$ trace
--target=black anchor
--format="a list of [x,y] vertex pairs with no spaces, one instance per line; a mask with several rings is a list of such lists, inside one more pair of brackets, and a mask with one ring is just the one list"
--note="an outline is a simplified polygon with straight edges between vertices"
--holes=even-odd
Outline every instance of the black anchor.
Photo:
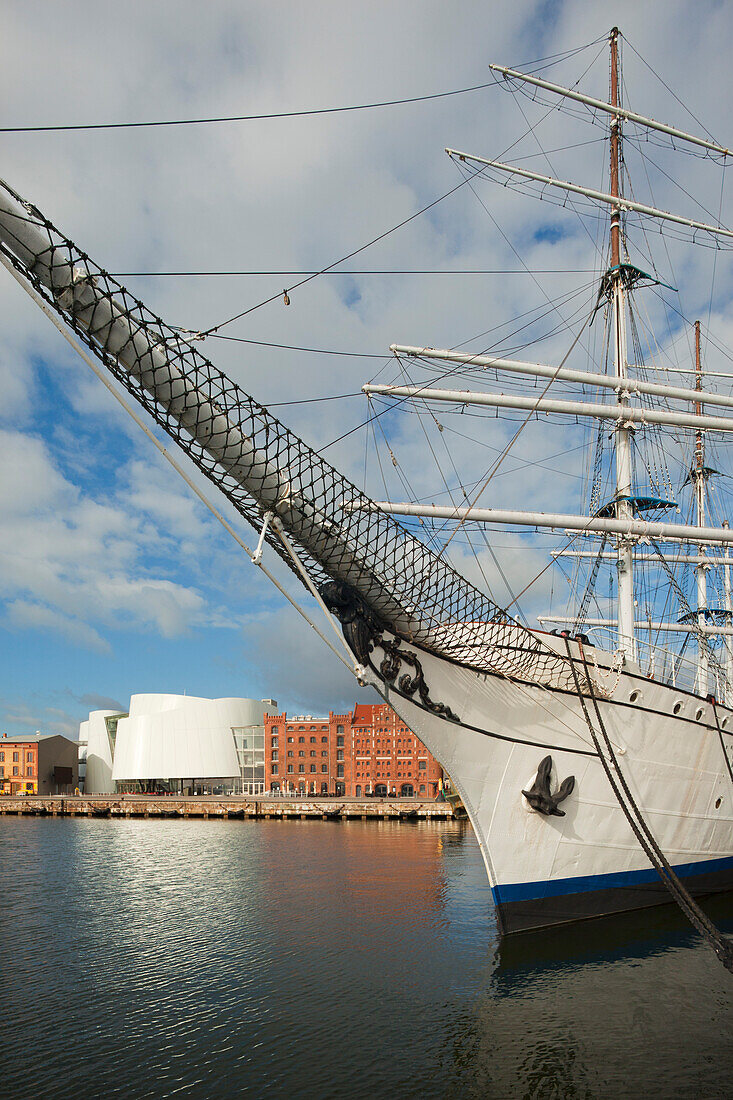
[[550,791],[550,778],[552,767],[552,759],[549,754],[540,763],[534,783],[528,791],[521,791],[533,809],[546,816],[565,816],[565,812],[557,808],[559,803],[569,796],[575,785],[575,776],[568,776],[553,795]]

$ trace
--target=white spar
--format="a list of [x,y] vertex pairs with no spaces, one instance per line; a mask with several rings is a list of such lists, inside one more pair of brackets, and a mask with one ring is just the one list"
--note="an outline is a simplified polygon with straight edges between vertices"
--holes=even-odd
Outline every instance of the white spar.
[[528,512],[491,508],[440,506],[382,501],[363,504],[356,501],[349,505],[353,510],[378,510],[387,514],[480,523],[503,524],[618,535],[628,538],[664,539],[668,537],[687,543],[709,542],[724,545],[733,544],[733,529],[725,527],[715,528],[704,528],[675,524],[604,518],[558,513]]
[[550,186],[587,197],[610,205],[618,209],[637,212],[723,237],[733,238],[733,231],[722,227],[718,227],[687,218],[653,207],[633,201],[625,197],[602,192],[577,185],[496,161],[452,149],[446,148],[446,153],[463,161],[471,161]]
[[663,424],[671,426],[726,432],[733,431],[733,418],[702,416],[671,411],[633,407],[625,404],[607,405],[595,403],[488,393],[466,390],[450,390],[424,386],[395,386],[376,384],[365,384],[361,389],[367,394],[395,397],[415,398],[460,404],[514,409],[540,413],[562,414],[612,420],[622,424]]
[[[533,376],[626,392],[630,395],[643,394],[664,397],[668,399],[697,403],[700,399],[700,392],[692,389],[644,381],[631,377],[624,378],[616,375],[601,374],[542,364],[498,358],[478,354],[474,355],[440,349],[393,344],[389,348],[394,354],[439,361],[451,362]],[[704,403],[733,409],[733,396],[726,394],[716,394],[705,392],[703,396]],[[733,374],[721,375],[733,382]],[[706,377],[712,373],[705,371]]]

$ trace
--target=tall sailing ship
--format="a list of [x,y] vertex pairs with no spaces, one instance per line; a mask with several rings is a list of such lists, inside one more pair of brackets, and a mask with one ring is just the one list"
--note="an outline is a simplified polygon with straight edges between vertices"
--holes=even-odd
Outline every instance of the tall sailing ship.
[[[325,625],[303,612],[363,684],[373,685],[441,762],[462,798],[480,846],[503,932],[510,933],[665,902],[668,888],[688,908],[692,896],[733,886],[733,623],[729,551],[733,538],[727,520],[709,523],[708,490],[716,474],[706,458],[706,441],[733,431],[733,394],[704,391],[700,327],[695,328],[694,386],[671,385],[628,352],[633,292],[652,279],[629,258],[624,227],[630,213],[722,241],[733,232],[637,202],[622,193],[622,129],[629,123],[724,159],[732,153],[715,143],[629,111],[621,105],[618,30],[610,34],[611,76],[608,102],[496,65],[501,77],[586,106],[610,121],[611,174],[608,193],[455,150],[447,151],[466,171],[531,183],[566,196],[581,196],[611,213],[609,251],[594,313],[606,319],[611,349],[606,373],[538,363],[394,344],[396,356],[485,377],[539,379],[540,394],[373,384],[363,387],[372,398],[515,411],[527,421],[545,414],[600,424],[588,514],[542,513],[461,506],[374,501],[212,365],[184,333],[165,324],[6,184],[0,192],[0,260],[95,370],[95,356],[259,533],[252,560],[262,567],[265,546],[279,555],[309,592]],[[531,629],[453,569],[423,535],[395,515],[465,525],[505,524],[568,534],[556,561],[572,561],[584,583],[577,608]],[[644,438],[668,431],[689,444],[688,481],[695,508],[688,522],[669,522],[671,485],[635,466]],[[666,596],[639,606],[640,581],[654,565],[666,579]],[[596,580],[612,563],[616,571],[613,605],[597,599]],[[554,382],[607,396],[591,401],[547,396]],[[602,500],[604,447],[610,434],[614,445],[612,493]],[[683,574],[692,570],[695,585],[688,599]],[[589,616],[593,599],[606,614]]]

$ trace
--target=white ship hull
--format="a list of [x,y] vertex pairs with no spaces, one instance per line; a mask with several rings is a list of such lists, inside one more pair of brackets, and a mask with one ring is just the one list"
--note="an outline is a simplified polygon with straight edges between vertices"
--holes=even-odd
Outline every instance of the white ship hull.
[[[576,694],[515,682],[452,663],[399,641],[400,652],[415,655],[422,671],[426,693],[400,691],[400,673],[390,681],[378,673],[386,655],[377,642],[369,658],[378,690],[441,763],[462,798],[482,853],[503,932],[509,933],[668,902],[669,896],[639,845],[615,797],[595,749]],[[598,704],[625,779],[656,840],[690,892],[700,894],[733,887],[733,822],[730,769],[733,758],[733,712],[717,705],[717,719],[711,702],[626,670],[618,675],[608,670],[614,684],[611,696]],[[552,755],[552,791],[568,776],[575,776],[575,788],[560,806],[565,816],[546,816],[532,809],[522,791],[530,789],[542,758]],[[443,704],[459,718],[451,721],[429,708]],[[416,674],[406,662],[400,672]]]

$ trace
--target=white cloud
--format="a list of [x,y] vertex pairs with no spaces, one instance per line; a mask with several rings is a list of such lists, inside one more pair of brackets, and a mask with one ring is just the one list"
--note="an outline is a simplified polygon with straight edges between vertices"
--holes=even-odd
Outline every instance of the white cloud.
[[69,617],[46,606],[21,600],[13,600],[6,605],[6,624],[11,628],[29,628],[46,633],[50,632],[58,634],[81,647],[105,653],[110,652],[109,644],[93,628],[83,621]]

